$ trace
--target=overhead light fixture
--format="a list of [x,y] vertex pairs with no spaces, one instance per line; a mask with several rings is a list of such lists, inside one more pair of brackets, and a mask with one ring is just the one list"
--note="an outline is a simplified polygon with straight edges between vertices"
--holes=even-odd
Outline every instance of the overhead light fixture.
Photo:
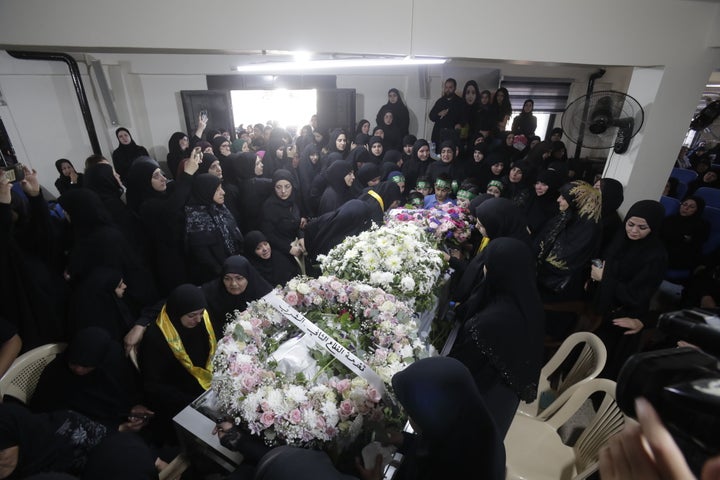
[[718,88],[720,87],[720,83],[716,84],[706,84],[706,88]]
[[400,57],[371,57],[313,60],[305,59],[305,56],[296,56],[296,61],[280,62],[270,62],[250,64],[234,67],[235,71],[246,73],[299,71],[360,67],[385,67],[400,66],[433,65],[443,64],[448,60],[444,58]]

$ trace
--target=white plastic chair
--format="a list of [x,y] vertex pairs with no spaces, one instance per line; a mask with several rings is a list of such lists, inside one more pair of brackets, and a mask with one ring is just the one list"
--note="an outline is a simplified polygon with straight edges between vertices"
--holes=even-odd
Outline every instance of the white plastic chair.
[[[507,479],[560,480],[576,480],[586,478],[596,470],[599,452],[609,439],[624,428],[625,418],[615,401],[615,382],[607,379],[593,379],[578,386],[563,405],[556,404],[548,408],[539,417],[516,416],[505,439]],[[568,446],[562,442],[558,430],[571,419],[591,395],[597,392],[605,392],[604,398],[600,406],[573,446]]]
[[[566,400],[576,387],[596,377],[601,372],[605,365],[607,356],[607,351],[602,341],[595,335],[589,332],[578,332],[569,336],[561,345],[557,351],[542,369],[540,375],[537,398],[532,402],[528,404],[521,402],[518,408],[517,414],[528,416],[536,416],[553,402]],[[551,384],[551,378],[565,361],[573,350],[581,343],[585,343],[575,362],[568,372],[559,379],[555,388]],[[569,393],[560,398],[564,392]]]
[[41,346],[28,351],[18,357],[11,365],[6,373],[0,379],[0,400],[6,395],[9,395],[26,404],[32,398],[43,370],[57,355],[64,351],[67,345],[64,343],[54,343]]

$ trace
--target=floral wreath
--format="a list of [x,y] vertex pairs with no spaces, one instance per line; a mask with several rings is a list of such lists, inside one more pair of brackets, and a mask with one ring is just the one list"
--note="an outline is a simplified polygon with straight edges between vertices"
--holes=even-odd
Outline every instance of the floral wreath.
[[358,235],[348,237],[327,254],[318,256],[323,274],[362,281],[391,293],[407,303],[410,307],[419,312],[431,309],[441,286],[449,277],[449,268],[441,251],[436,248],[436,244],[430,240],[421,226],[410,222],[399,222],[379,227],[375,227]]
[[[340,446],[349,444],[359,435],[366,420],[381,421],[390,410],[379,392],[363,378],[356,376],[325,350],[314,349],[304,343],[299,330],[264,300],[253,302],[226,327],[224,338],[218,342],[214,363],[213,389],[217,395],[219,409],[233,416],[236,423],[247,426],[251,433],[260,436],[269,445],[286,444],[312,448],[333,441]],[[417,359],[434,354],[434,350],[418,338],[416,322],[408,306],[383,290],[357,282],[325,276],[316,279],[297,277],[275,293],[361,359],[378,374],[388,389],[393,375]]]

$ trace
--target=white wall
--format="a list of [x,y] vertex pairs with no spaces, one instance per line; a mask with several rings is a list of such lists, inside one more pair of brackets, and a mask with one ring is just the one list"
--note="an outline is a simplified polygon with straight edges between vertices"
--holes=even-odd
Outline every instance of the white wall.
[[[383,13],[360,18],[349,14],[357,5],[320,0],[307,7],[281,0],[258,3],[209,0],[199,9],[189,0],[124,1],[96,0],[67,0],[59,3],[40,0],[3,0],[0,18],[0,48],[53,49],[90,53],[103,62],[134,137],[160,158],[164,155],[166,137],[183,126],[178,90],[205,88],[204,74],[230,73],[230,67],[248,57],[238,54],[245,51],[306,49],[322,52],[439,55],[455,58],[447,72],[466,61],[483,60],[485,69],[497,64],[506,76],[528,73],[573,78],[581,91],[589,71],[599,66],[619,68],[602,81],[632,87],[641,98],[646,80],[645,70],[633,69],[630,77],[619,72],[625,67],[659,68],[651,90],[655,95],[644,103],[649,113],[646,126],[623,159],[623,178],[632,183],[632,198],[658,197],[701,91],[711,72],[720,67],[720,3],[688,0],[606,0],[602,2],[550,0],[541,4],[531,0],[516,0],[511,7],[501,2],[454,0],[440,4],[430,0],[365,1],[363,11]],[[8,103],[0,112],[20,153],[54,179],[56,174],[51,164],[56,158],[84,159],[89,148],[64,65],[16,60],[0,53],[0,89]],[[428,106],[439,94],[444,73],[442,67],[431,69],[431,100],[420,99],[416,70],[407,73],[387,72],[359,77],[356,73],[340,75],[338,86],[354,86],[361,95],[357,114],[371,119],[385,101],[388,87],[398,86],[416,117],[418,131],[430,133],[425,118]],[[116,141],[92,97],[92,107],[104,152],[109,154]],[[467,78],[457,78],[461,86]],[[209,15],[220,10],[224,15]]]

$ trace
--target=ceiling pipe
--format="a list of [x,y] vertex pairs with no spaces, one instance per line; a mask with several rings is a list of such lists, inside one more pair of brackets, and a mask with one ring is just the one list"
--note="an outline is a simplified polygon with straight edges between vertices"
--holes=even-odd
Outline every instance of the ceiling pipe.
[[[591,102],[587,101],[584,104],[583,109],[582,122],[580,126],[576,147],[574,157],[575,160],[579,160],[581,153],[584,137],[585,127],[589,113],[590,103]],[[598,71],[590,75],[586,95],[588,100],[590,96],[593,93],[595,80],[599,79],[606,73],[606,69],[599,69]]]
[[68,54],[56,52],[13,51],[6,51],[9,55],[17,59],[30,60],[60,61],[66,63],[68,66],[73,85],[79,104],[92,149],[94,154],[102,155],[102,153],[93,121],[87,97],[77,63],[73,57]]

